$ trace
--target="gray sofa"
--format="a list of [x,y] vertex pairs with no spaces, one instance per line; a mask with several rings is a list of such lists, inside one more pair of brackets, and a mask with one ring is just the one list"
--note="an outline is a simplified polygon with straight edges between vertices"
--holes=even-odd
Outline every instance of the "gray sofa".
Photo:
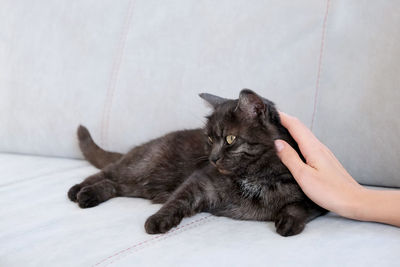
[[1,0],[0,8],[0,266],[367,266],[399,266],[400,229],[387,225],[349,220],[330,213],[309,223],[302,234],[287,238],[277,235],[272,222],[239,221],[203,213],[183,220],[178,227],[163,235],[147,235],[143,227],[146,218],[161,207],[143,199],[116,198],[90,209],[82,209],[68,200],[66,194],[69,188],[97,170],[82,159],[74,133],[79,124],[86,125],[100,145],[110,150],[125,152],[131,147],[173,130],[203,126],[204,118],[210,111],[196,94],[207,92],[235,99],[240,89],[249,88],[274,101],[280,109],[298,117],[331,149],[356,180],[365,185],[381,187],[400,187],[400,146],[398,140],[400,132],[400,63],[400,3],[395,1],[327,0],[296,1],[194,0],[177,1],[143,0],[95,0],[27,1]]

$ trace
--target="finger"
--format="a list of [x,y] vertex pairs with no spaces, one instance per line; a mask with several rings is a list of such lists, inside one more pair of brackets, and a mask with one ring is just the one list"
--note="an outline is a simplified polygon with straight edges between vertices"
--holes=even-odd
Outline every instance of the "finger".
[[280,116],[282,125],[286,128],[297,143],[302,153],[306,158],[316,153],[316,151],[321,149],[321,143],[307,127],[298,119],[283,112],[279,112]]
[[277,152],[278,157],[280,158],[282,162],[289,170],[297,181],[299,184],[305,175],[306,177],[310,172],[314,171],[314,169],[303,162],[296,151],[292,148],[289,144],[282,140],[275,140],[275,144]]

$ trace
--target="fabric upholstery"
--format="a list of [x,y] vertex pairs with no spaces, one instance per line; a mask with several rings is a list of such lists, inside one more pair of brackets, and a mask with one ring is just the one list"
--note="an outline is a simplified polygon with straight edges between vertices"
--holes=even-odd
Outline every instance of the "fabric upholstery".
[[204,213],[183,220],[180,225],[164,235],[147,235],[143,227],[145,219],[160,208],[143,199],[123,198],[112,199],[94,208],[84,210],[68,200],[66,194],[69,188],[97,170],[81,159],[75,132],[79,123],[87,126],[98,143],[107,149],[124,152],[131,147],[170,131],[185,128],[201,127],[209,110],[196,94],[207,92],[235,99],[242,88],[249,88],[276,102],[280,109],[298,117],[335,153],[346,168],[360,183],[383,186],[400,187],[400,146],[397,140],[400,133],[399,103],[400,21],[400,3],[396,1],[330,0],[289,1],[273,0],[184,0],[82,0],[36,1],[2,0],[0,4],[0,153],[0,266],[325,266],[398,266],[398,252],[400,248],[400,229],[386,225],[348,220],[331,213],[309,223],[302,234],[287,239],[276,234],[273,223],[233,220]]
[[0,5],[0,151],[18,153],[81,158],[76,142],[75,133],[78,124],[85,124],[98,142],[106,148],[123,152],[131,147],[172,130],[202,126],[205,115],[210,112],[196,94],[204,91],[234,98],[242,88],[250,88],[276,102],[279,108],[298,117],[307,125],[333,150],[355,178],[362,183],[389,186],[400,186],[399,167],[400,151],[397,139],[400,133],[399,104],[399,33],[398,29],[400,5],[397,1],[350,1],[338,0],[284,1],[274,0],[249,2],[245,0],[199,1],[124,0],[116,2],[111,0],[25,1],[3,0]]
[[309,223],[301,235],[285,238],[275,233],[274,224],[269,222],[239,221],[203,213],[184,219],[178,227],[163,235],[148,235],[144,230],[145,219],[158,210],[160,205],[151,204],[148,200],[133,198],[114,198],[94,208],[82,209],[67,199],[66,192],[73,185],[97,170],[84,161],[79,160],[0,154],[0,170],[2,174],[0,188],[0,266],[157,266],[372,266],[398,266],[398,252],[400,248],[400,229],[387,225],[347,220],[331,213]]
[[225,1],[163,1],[159,0],[89,1],[63,1],[55,3],[44,0],[30,2],[5,0],[0,3],[0,118],[0,151],[44,155],[80,158],[75,136],[77,125],[84,124],[91,130],[96,140],[106,148],[123,152],[131,147],[172,130],[202,126],[206,114],[210,112],[196,94],[205,91],[227,97],[237,97],[239,90],[247,87],[276,102],[279,108],[300,118],[331,148],[354,177],[362,183],[389,186],[400,186],[399,168],[400,152],[397,137],[400,133],[400,120],[398,116],[400,95],[396,87],[400,82],[398,73],[400,50],[397,44],[400,34],[398,30],[400,4],[395,2],[333,1],[311,1],[289,2],[274,0],[249,2],[244,0]]
[[400,63],[400,48],[398,44],[400,37],[400,32],[397,27],[400,23],[400,4],[396,2],[384,2],[368,1],[367,5],[361,6],[362,1],[332,1],[326,31],[326,36],[321,75],[317,101],[314,129],[317,136],[332,149],[349,172],[363,183],[400,187],[400,144],[398,140],[400,133],[400,119],[398,115],[400,111]]

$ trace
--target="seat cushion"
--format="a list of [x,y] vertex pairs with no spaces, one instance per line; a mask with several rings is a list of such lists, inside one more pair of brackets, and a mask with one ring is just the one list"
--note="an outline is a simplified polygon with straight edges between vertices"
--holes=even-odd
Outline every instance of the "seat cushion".
[[383,224],[354,221],[342,218],[332,213],[316,219],[309,223],[300,235],[285,238],[276,234],[273,222],[241,221],[202,213],[183,220],[180,225],[164,235],[147,235],[143,226],[146,218],[158,210],[160,205],[151,204],[148,200],[133,198],[114,198],[96,207],[88,209],[81,209],[67,198],[67,192],[70,187],[97,170],[81,160],[0,154],[0,266],[201,266],[367,266],[398,266],[398,251],[400,251],[400,229]]

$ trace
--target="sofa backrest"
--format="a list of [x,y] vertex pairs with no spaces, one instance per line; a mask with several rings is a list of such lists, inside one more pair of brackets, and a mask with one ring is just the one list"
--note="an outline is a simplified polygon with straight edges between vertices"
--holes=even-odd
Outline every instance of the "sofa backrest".
[[178,1],[144,0],[26,1],[2,0],[0,4],[0,151],[66,157],[81,157],[77,144],[75,132],[79,124],[87,125],[97,143],[108,149],[123,152],[133,146],[173,130],[203,126],[204,118],[210,111],[196,94],[206,92],[236,99],[241,88],[249,88],[274,101],[280,109],[298,117],[333,151],[348,170],[360,183],[400,187],[400,146],[398,142],[400,131],[399,107],[400,97],[400,48],[398,44],[400,37],[400,3],[395,1],[368,1],[322,0],[300,1],[194,0]]

